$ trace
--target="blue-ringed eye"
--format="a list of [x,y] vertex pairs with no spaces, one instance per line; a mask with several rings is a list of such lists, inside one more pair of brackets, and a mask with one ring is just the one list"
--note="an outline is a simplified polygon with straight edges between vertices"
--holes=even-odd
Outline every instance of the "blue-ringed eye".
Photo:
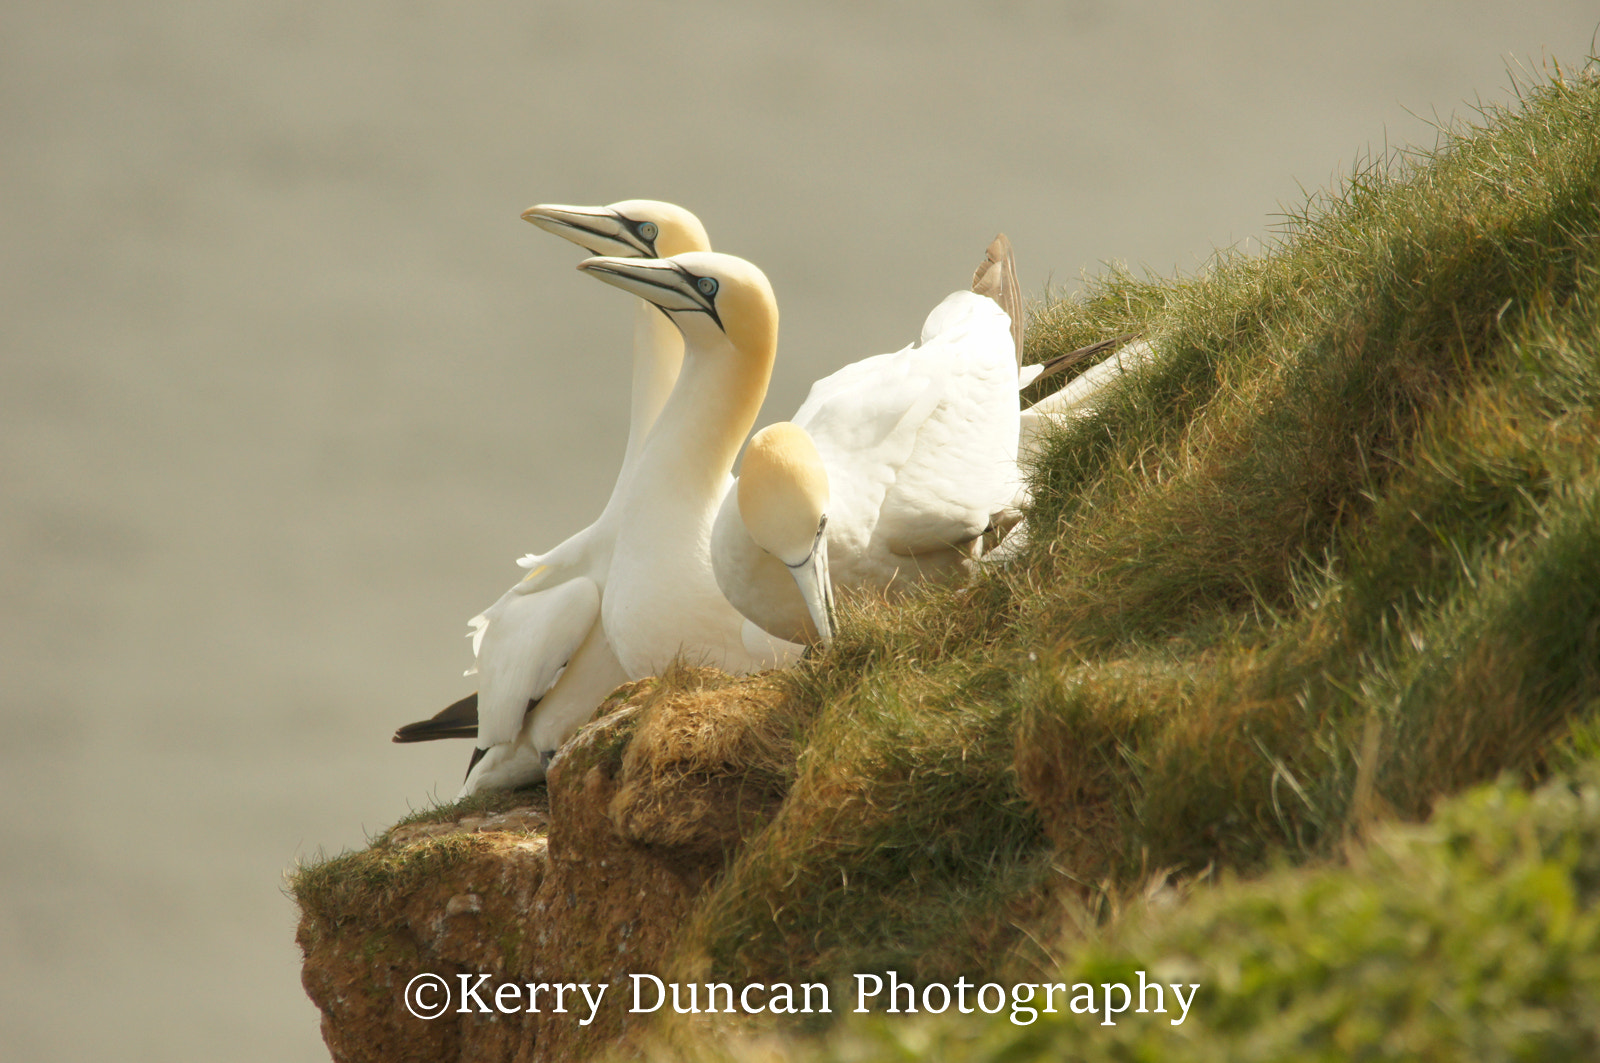
[[716,279],[712,277],[701,277],[696,282],[696,286],[701,293],[707,297],[711,297],[715,295],[718,289],[718,283]]
[[657,238],[659,231],[657,224],[653,222],[646,221],[639,224],[637,228],[637,232],[641,239],[645,241],[653,241]]

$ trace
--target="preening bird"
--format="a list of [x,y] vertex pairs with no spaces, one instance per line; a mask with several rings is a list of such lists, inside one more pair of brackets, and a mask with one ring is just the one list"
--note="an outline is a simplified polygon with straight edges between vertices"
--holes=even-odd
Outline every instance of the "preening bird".
[[986,531],[1004,531],[1019,522],[1027,491],[1016,464],[1020,446],[1032,453],[1047,419],[1074,415],[1091,407],[1122,370],[1148,357],[1148,347],[1131,346],[1020,414],[1017,393],[1045,371],[1045,366],[1022,366],[1022,301],[1011,244],[1003,234],[993,240],[973,277],[972,291],[951,294],[927,316],[917,343],[898,352],[856,362],[819,381],[792,420],[765,427],[749,442],[736,488],[725,495],[713,530],[712,559],[720,589],[745,616],[779,639],[826,644],[832,639],[834,591],[888,595],[928,578],[946,578],[970,571]]
[[1012,318],[987,296],[963,290],[947,297],[928,315],[918,342],[897,352],[862,359],[816,382],[792,420],[766,427],[750,441],[736,488],[722,500],[713,532],[712,556],[719,587],[741,612],[777,638],[826,644],[831,640],[833,590],[881,594],[908,587],[920,579],[955,576],[968,570],[980,550],[982,535],[1017,492],[1018,366]]
[[[531,554],[518,561],[530,572],[470,623],[479,689],[432,718],[399,728],[395,742],[475,736],[475,748],[460,797],[484,788],[510,788],[540,780],[554,751],[589,718],[602,699],[627,678],[598,621],[619,517],[617,502],[647,435],[671,392],[684,356],[681,334],[651,304],[641,301],[636,310],[628,445],[611,497],[595,522],[544,554]],[[704,228],[692,213],[669,203],[631,199],[604,207],[534,206],[522,217],[593,252],[648,258],[710,248]]]

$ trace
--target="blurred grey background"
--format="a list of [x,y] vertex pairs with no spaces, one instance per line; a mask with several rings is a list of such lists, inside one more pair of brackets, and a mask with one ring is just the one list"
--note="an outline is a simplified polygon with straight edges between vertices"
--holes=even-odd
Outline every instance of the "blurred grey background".
[[1582,67],[1600,14],[1592,0],[1264,2],[730,3],[108,3],[10,3],[0,39],[0,245],[5,297],[0,346],[0,1053],[5,1060],[312,1060],[324,1058],[315,1011],[302,995],[283,872],[298,859],[347,848],[459,785],[467,746],[393,747],[389,732],[471,690],[464,622],[521,575],[512,560],[586,525],[606,497],[624,443],[630,300],[574,271],[578,250],[517,219],[530,203],[668,198],[700,213],[717,245],[763,265],[782,302],[782,348],[763,423],[793,411],[811,380],[850,360],[911,342],[927,309],[966,280],[993,233],[1011,234],[1029,294],[1073,290],[1111,259],[1166,275],[1197,270],[1216,247],[1257,249],[1289,206],[1387,144],[1433,144],[1432,121],[1510,99],[1508,65]]

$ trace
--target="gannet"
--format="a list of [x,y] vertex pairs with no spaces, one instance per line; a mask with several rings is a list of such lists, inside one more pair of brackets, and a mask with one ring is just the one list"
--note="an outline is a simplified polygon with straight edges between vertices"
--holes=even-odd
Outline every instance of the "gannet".
[[[555,750],[588,718],[608,693],[627,679],[598,622],[618,519],[617,501],[642,446],[676,380],[683,356],[683,341],[677,329],[642,299],[636,309],[631,409],[626,453],[611,496],[597,521],[546,553],[525,555],[518,563],[531,571],[470,624],[479,690],[430,719],[399,728],[395,742],[475,736],[475,748],[460,798],[484,788],[509,788],[538,781]],[[594,252],[648,258],[710,248],[700,220],[679,206],[656,201],[631,199],[604,207],[534,206],[521,216]]]
[[881,594],[921,580],[969,571],[994,516],[1017,494],[1018,366],[1012,318],[990,297],[962,290],[947,297],[929,314],[918,341],[900,351],[860,360],[818,381],[791,420],[766,427],[750,441],[736,488],[724,497],[714,526],[711,555],[719,586],[735,607],[766,631],[787,641],[830,643],[833,588]]
[[[710,251],[711,243],[698,217],[674,204],[650,200],[626,200],[602,208],[539,204],[524,211],[522,217],[539,227],[582,246],[593,255],[655,259],[690,251]],[[675,384],[684,355],[681,334],[647,301],[640,299],[636,305],[629,433],[622,468],[627,471]],[[530,570],[547,561],[530,553],[518,563]]]
[[1046,369],[1022,364],[1022,302],[1011,245],[1002,233],[991,243],[968,291],[953,293],[928,315],[917,342],[900,352],[859,361],[818,382],[792,420],[765,427],[749,442],[736,488],[725,495],[714,526],[711,557],[720,589],[742,613],[776,638],[827,645],[832,638],[834,589],[881,594],[907,589],[919,579],[969,572],[986,533],[1018,522],[1027,491],[1017,467],[1018,447],[1036,448],[1045,418],[1072,414],[1093,401],[1124,359],[1123,354],[1022,413],[1016,395]]
[[658,674],[677,658],[738,673],[773,667],[797,656],[801,647],[773,641],[736,611],[719,590],[709,559],[712,523],[730,484],[729,470],[766,394],[776,349],[778,312],[769,282],[758,268],[741,258],[713,252],[691,252],[653,261],[613,257],[590,258],[579,269],[657,305],[684,335],[685,353],[681,373],[625,484],[619,485],[618,531],[600,611],[605,634],[625,672],[633,679]]

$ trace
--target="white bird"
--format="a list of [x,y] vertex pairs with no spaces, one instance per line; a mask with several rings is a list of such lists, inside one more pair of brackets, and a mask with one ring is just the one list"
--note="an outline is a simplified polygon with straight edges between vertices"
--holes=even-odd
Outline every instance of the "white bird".
[[684,335],[685,356],[678,380],[619,495],[619,528],[600,612],[605,632],[624,670],[633,678],[658,674],[677,657],[739,673],[772,667],[796,656],[801,647],[774,642],[733,608],[719,590],[709,559],[712,524],[730,484],[729,471],[765,397],[776,349],[778,313],[770,285],[762,271],[743,259],[724,254],[691,252],[656,261],[597,256],[578,268],[659,306]]
[[859,361],[818,382],[794,418],[765,428],[749,441],[736,490],[726,494],[713,530],[712,562],[721,590],[742,613],[771,634],[792,641],[832,641],[834,589],[888,596],[927,578],[946,578],[971,571],[985,532],[1017,523],[1027,495],[1017,464],[1019,446],[1033,451],[1046,418],[1080,413],[1100,396],[1134,349],[1130,348],[1020,415],[1016,393],[1044,372],[1045,366],[1022,366],[1022,302],[1010,243],[1002,234],[992,242],[968,292],[955,292],[929,314],[917,343],[897,353]]
[[[617,502],[645,440],[675,382],[684,355],[681,334],[650,304],[641,300],[636,311],[629,438],[622,465],[610,499],[597,521],[546,553],[519,560],[530,573],[470,623],[479,690],[430,719],[397,730],[396,742],[451,737],[476,737],[476,746],[460,797],[484,788],[511,788],[540,780],[554,751],[591,716],[602,699],[627,679],[598,621],[619,517]],[[710,248],[704,228],[694,215],[672,204],[632,199],[605,207],[535,206],[522,217],[593,252],[648,258]]]
[[883,594],[927,578],[949,577],[969,571],[994,516],[1014,498],[1018,485],[1019,375],[1012,318],[991,298],[964,290],[948,296],[928,316],[918,342],[900,351],[864,359],[816,382],[793,419],[764,428],[749,444],[737,486],[720,506],[712,541],[713,562],[720,589],[741,612],[776,637],[797,641],[832,641],[832,589]]

